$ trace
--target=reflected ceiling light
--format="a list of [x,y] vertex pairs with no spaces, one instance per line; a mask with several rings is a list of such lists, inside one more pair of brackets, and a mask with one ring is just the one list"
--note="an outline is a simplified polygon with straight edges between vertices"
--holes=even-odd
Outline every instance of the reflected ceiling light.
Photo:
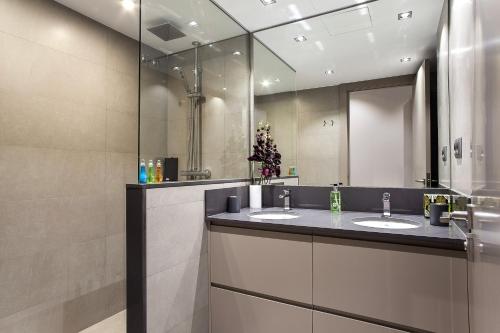
[[176,66],[171,69],[174,71],[179,71],[182,69],[178,66]]
[[199,24],[195,21],[192,21],[187,24],[191,27],[197,27],[198,25]]
[[302,18],[302,15],[299,10],[296,4],[291,4],[287,6],[292,15],[288,18],[293,19],[298,19]]
[[260,0],[263,5],[266,6],[273,4],[277,3],[276,2],[276,0]]
[[277,77],[274,81],[277,83],[281,82],[280,81],[279,77],[278,79]]
[[242,53],[239,51],[237,50],[233,52],[233,55],[238,56],[240,56]]
[[135,4],[134,0],[122,0],[121,3],[123,8],[128,11],[133,11],[131,10],[135,9]]
[[333,69],[329,69],[325,71],[325,74],[328,75],[333,75],[334,74],[334,70]]
[[368,32],[367,35],[368,39],[370,43],[375,43],[375,37],[373,33],[374,32]]
[[261,80],[261,85],[264,87],[269,87],[271,85],[271,81],[267,80],[263,80],[262,82]]
[[321,51],[324,51],[325,49],[323,43],[320,41],[316,41],[315,44],[317,48]]
[[312,29],[308,22],[304,20],[298,22],[302,27],[303,29],[307,31],[311,31]]
[[222,90],[225,91],[228,89],[225,87],[223,87]]
[[403,63],[410,62],[412,61],[412,58],[410,57],[404,57],[399,60]]
[[297,36],[293,39],[297,42],[303,42],[307,40],[307,38],[305,36],[301,35]]
[[412,17],[412,11],[408,11],[408,12],[399,13],[398,16],[398,20],[402,20],[411,19]]

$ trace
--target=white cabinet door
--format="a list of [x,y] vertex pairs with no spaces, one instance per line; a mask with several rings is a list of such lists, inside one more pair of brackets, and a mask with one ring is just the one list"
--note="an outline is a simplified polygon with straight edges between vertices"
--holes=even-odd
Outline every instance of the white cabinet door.
[[314,237],[314,255],[313,290],[314,304],[322,307],[397,324],[408,327],[434,332],[447,333],[468,332],[467,289],[467,264],[464,252],[429,249],[407,246],[319,237]]
[[214,287],[211,287],[211,333],[312,333],[312,310],[272,301],[227,290]]
[[312,236],[225,227],[211,226],[210,252],[211,260],[211,282],[225,286],[272,296],[308,304],[312,304]]
[[339,316],[316,311],[313,312],[313,333],[403,333],[404,331],[394,329],[374,324]]

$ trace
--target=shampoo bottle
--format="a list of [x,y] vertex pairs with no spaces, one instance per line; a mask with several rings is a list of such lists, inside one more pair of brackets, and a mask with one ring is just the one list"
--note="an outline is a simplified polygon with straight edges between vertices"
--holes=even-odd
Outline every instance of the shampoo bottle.
[[157,160],[156,167],[155,181],[158,183],[161,183],[163,180],[162,165],[160,160]]
[[142,184],[146,184],[148,179],[147,174],[146,168],[146,164],[144,159],[141,159],[140,164],[139,179],[139,183]]
[[155,177],[155,172],[154,167],[153,160],[149,160],[148,165],[148,175],[147,182],[150,183],[154,183]]
[[341,194],[338,188],[338,184],[331,184],[333,185],[333,189],[330,193],[330,207],[332,212],[336,213],[340,213],[341,211]]

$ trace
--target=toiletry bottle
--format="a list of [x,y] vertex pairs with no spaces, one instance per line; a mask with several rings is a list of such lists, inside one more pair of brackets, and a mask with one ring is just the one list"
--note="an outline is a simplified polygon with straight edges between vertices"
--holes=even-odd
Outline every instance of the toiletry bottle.
[[149,160],[148,165],[148,178],[147,182],[150,183],[154,183],[155,178],[155,174],[153,160]]
[[155,179],[157,183],[161,183],[163,180],[162,165],[160,160],[157,160],[156,167],[156,172]]
[[338,188],[338,184],[331,184],[333,185],[333,189],[330,193],[330,207],[332,212],[336,213],[340,213],[341,211],[341,194]]
[[140,164],[139,179],[139,183],[142,184],[146,184],[148,179],[147,174],[146,168],[146,164],[144,159],[141,159]]

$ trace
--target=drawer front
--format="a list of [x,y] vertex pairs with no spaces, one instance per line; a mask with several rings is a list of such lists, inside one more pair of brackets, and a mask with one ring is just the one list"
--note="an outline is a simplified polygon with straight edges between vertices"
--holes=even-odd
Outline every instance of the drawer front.
[[226,286],[245,290],[308,304],[312,303],[312,236],[299,235],[235,228],[212,226],[210,246],[211,264],[211,282]]
[[313,292],[315,305],[335,310],[381,320],[433,332],[467,332],[467,301],[466,262],[461,253],[450,251],[427,249],[405,246],[319,237],[314,237],[314,288]]
[[312,333],[312,310],[302,308],[243,294],[214,287],[211,287],[211,332],[216,333]]
[[313,332],[316,333],[383,333],[404,333],[404,331],[394,329],[374,324],[339,316],[316,311],[313,312]]

